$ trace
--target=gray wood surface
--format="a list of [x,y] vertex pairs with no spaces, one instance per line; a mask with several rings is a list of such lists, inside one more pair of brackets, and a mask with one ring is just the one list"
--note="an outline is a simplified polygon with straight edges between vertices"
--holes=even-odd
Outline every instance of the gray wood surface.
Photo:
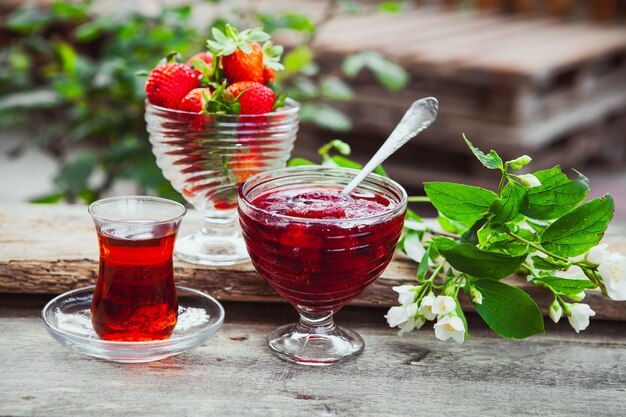
[[626,324],[613,322],[594,322],[588,330],[577,336],[565,322],[558,326],[549,325],[547,334],[520,341],[499,339],[473,317],[469,317],[473,338],[463,344],[436,341],[432,329],[423,329],[400,338],[384,324],[384,309],[348,307],[338,314],[337,322],[359,331],[366,343],[364,354],[351,363],[324,368],[308,368],[284,362],[272,356],[265,345],[265,335],[280,324],[295,320],[295,311],[283,304],[226,303],[226,322],[218,335],[204,346],[185,354],[149,364],[117,364],[78,355],[56,344],[46,332],[38,316],[46,296],[0,295],[0,416],[9,416],[307,416],[622,416],[626,407]]
[[[0,292],[58,294],[72,289],[94,284],[97,276],[98,251],[96,233],[85,206],[6,204],[0,208]],[[250,263],[228,267],[205,267],[178,261],[174,263],[177,284],[202,290],[221,300],[242,301],[283,301],[259,276]],[[352,304],[367,306],[390,306],[397,304],[397,294],[392,291],[392,286],[415,282],[416,264],[399,254],[380,278],[367,288]],[[596,319],[626,320],[626,303],[612,302],[603,297],[599,291],[590,291],[585,300],[597,313]],[[528,282],[522,277],[513,277],[508,280],[527,291],[538,303],[545,313],[552,300],[551,293]],[[197,212],[190,211],[185,218],[180,232],[181,236],[200,228],[201,220]],[[626,238],[617,236],[607,238],[613,249],[626,253]],[[471,305],[463,298],[465,311],[472,310]]]

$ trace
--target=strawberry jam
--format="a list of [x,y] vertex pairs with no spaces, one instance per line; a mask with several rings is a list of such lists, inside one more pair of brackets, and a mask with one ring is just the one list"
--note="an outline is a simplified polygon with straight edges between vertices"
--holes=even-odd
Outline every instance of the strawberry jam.
[[391,259],[403,225],[403,210],[398,210],[398,202],[382,195],[358,189],[349,196],[340,196],[341,187],[325,186],[278,189],[254,196],[249,202],[252,208],[240,204],[240,217],[244,239],[255,268],[266,281],[298,310],[314,313],[335,312],[361,292],[382,273]]

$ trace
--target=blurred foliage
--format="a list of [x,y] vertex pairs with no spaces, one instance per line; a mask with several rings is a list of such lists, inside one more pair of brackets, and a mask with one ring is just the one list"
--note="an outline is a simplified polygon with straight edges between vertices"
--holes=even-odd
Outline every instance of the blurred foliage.
[[[162,175],[151,152],[144,123],[144,79],[135,73],[153,68],[169,51],[176,50],[186,58],[203,49],[211,26],[224,26],[225,19],[217,19],[200,28],[191,24],[193,12],[191,5],[166,6],[155,16],[127,10],[102,14],[95,14],[92,0],[74,2],[53,2],[48,6],[24,5],[0,20],[0,106],[0,129],[9,127],[26,128],[33,138],[32,142],[60,160],[60,168],[55,178],[55,191],[32,201],[43,203],[80,200],[91,203],[120,179],[131,180],[139,186],[141,192],[182,200]],[[350,118],[333,107],[332,102],[353,100],[354,94],[347,80],[366,68],[391,91],[401,89],[407,82],[406,72],[377,53],[368,51],[346,58],[343,67],[321,72],[310,45],[319,26],[330,20],[337,11],[360,13],[359,5],[348,0],[332,1],[322,21],[314,22],[308,17],[297,12],[261,13],[254,10],[238,10],[239,25],[262,26],[270,33],[287,30],[299,33],[302,42],[284,55],[285,71],[278,74],[278,81],[291,97],[302,102],[302,120],[334,131],[348,131],[352,125]],[[379,10],[396,14],[402,10],[403,2],[380,3]]]

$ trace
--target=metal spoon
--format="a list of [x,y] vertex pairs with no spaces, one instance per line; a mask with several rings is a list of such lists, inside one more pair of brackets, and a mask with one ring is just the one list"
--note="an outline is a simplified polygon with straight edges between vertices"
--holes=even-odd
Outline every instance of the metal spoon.
[[375,154],[352,181],[342,190],[341,195],[348,195],[378,166],[408,141],[427,128],[435,121],[438,111],[438,100],[432,96],[415,101],[410,107],[388,138]]

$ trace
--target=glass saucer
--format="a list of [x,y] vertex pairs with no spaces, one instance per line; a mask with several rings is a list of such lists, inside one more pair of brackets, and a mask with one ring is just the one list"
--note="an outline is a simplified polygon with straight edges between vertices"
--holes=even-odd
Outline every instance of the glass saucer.
[[107,341],[99,339],[92,326],[90,310],[95,285],[70,291],[56,297],[47,304],[42,311],[42,318],[47,330],[53,338],[66,347],[79,353],[115,362],[132,363],[151,362],[188,351],[203,344],[218,331],[223,322],[225,314],[222,305],[212,297],[193,289],[177,286],[177,292],[179,304],[178,321],[170,339],[144,342],[125,342]]

